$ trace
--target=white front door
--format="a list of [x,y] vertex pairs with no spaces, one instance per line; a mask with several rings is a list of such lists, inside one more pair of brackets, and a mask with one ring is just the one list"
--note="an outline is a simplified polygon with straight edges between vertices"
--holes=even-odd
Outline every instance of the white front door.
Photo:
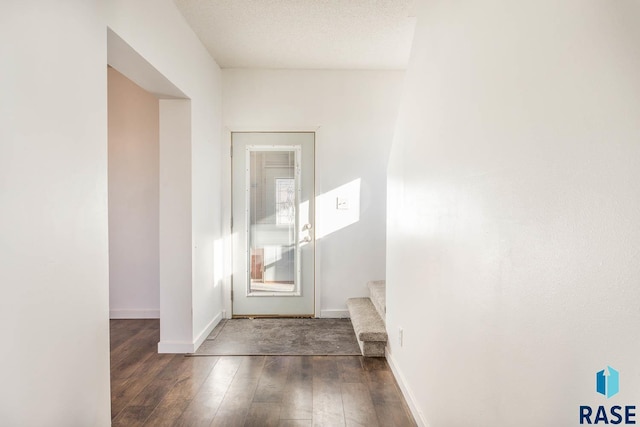
[[232,132],[232,178],[233,264],[234,268],[232,294],[234,316],[250,316],[257,315],[314,316],[315,247],[314,230],[314,154],[315,134],[311,132]]

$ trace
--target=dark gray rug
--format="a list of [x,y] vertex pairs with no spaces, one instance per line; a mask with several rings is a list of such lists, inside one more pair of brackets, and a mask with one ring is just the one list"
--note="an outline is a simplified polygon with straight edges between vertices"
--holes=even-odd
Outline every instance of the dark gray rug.
[[193,355],[214,355],[218,356],[227,355],[360,355],[360,349],[350,319],[292,319],[264,318],[262,319],[234,319],[221,321]]

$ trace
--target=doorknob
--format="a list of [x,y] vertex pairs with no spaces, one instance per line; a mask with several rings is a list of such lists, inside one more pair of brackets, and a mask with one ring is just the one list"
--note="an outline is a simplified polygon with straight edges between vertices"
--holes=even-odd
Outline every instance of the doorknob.
[[307,243],[311,242],[311,237],[309,236],[307,236],[303,238],[300,242],[301,243]]
[[312,229],[312,225],[309,223],[305,224],[302,228],[302,231],[310,230]]

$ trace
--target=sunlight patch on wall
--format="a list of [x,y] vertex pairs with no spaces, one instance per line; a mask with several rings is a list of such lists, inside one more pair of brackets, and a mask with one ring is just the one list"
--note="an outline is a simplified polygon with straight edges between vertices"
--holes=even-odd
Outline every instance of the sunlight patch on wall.
[[360,217],[360,195],[361,179],[359,178],[316,197],[317,226],[316,239],[320,239],[359,221]]
[[214,288],[221,286],[224,279],[223,275],[224,269],[224,243],[223,238],[219,238],[214,241],[213,249],[213,253],[214,275]]

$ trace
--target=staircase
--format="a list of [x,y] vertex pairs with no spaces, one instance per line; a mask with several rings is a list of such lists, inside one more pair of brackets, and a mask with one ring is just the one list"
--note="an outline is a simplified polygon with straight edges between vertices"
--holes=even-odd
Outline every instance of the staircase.
[[370,298],[352,298],[347,300],[347,305],[355,333],[363,356],[370,357],[384,357],[386,344],[388,338],[385,325],[386,301],[385,280],[367,282],[370,294]]

